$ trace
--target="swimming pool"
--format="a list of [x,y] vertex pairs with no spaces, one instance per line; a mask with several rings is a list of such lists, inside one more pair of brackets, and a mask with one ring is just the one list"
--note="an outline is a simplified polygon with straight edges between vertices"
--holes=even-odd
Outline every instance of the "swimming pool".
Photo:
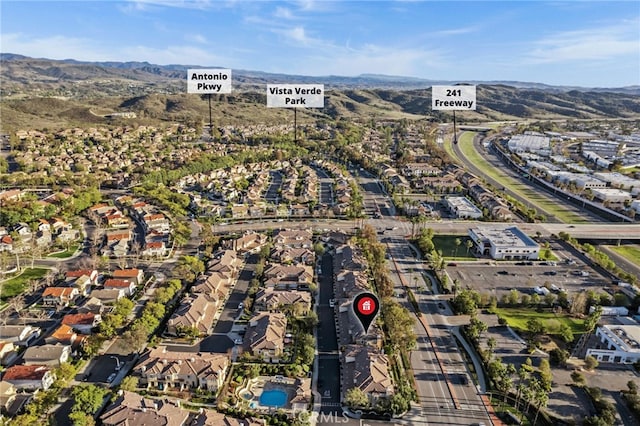
[[287,392],[277,389],[263,391],[260,396],[259,401],[260,405],[264,406],[273,407],[283,407],[287,402]]

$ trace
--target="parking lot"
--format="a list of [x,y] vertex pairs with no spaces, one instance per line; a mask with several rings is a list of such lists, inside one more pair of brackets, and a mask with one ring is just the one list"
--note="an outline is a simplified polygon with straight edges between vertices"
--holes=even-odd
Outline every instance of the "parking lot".
[[564,289],[570,295],[583,291],[592,290],[600,292],[611,284],[610,279],[604,277],[576,258],[570,257],[571,265],[565,260],[559,260],[555,262],[541,262],[480,260],[473,262],[461,262],[449,263],[446,270],[450,278],[450,282],[459,281],[459,285],[464,288],[471,288],[482,293],[489,293],[499,300],[504,295],[515,289],[522,293],[533,295],[535,286],[546,286],[557,290]]

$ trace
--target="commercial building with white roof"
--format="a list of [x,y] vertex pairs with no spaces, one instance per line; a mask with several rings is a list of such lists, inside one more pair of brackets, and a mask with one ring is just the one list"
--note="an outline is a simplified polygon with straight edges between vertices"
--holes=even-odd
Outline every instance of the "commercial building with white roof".
[[538,259],[540,247],[535,241],[515,226],[486,225],[470,229],[469,234],[475,245],[477,252],[483,255],[488,255],[497,260],[510,260],[523,259],[534,260]]
[[640,361],[640,325],[605,325],[598,327],[596,335],[600,340],[601,346],[605,348],[596,348],[588,349],[586,355],[595,357],[599,362],[629,364]]
[[622,203],[628,200],[630,200],[633,198],[629,192],[618,189],[612,188],[593,188],[592,192],[595,198],[604,202],[605,201],[616,203]]
[[447,208],[459,218],[478,219],[482,217],[483,215],[482,211],[475,206],[470,200],[465,197],[447,197],[445,200],[447,204]]
[[527,133],[512,136],[507,145],[511,152],[533,152],[548,151],[550,148],[550,138],[540,134],[527,132]]

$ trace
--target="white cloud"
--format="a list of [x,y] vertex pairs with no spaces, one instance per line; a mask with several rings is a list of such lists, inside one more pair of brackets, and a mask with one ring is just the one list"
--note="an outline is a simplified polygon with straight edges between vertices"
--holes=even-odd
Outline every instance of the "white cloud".
[[284,42],[285,42],[296,47],[317,48],[324,48],[333,47],[332,43],[326,40],[309,36],[304,26],[298,26],[286,28],[275,28],[271,29],[272,32],[278,34],[283,37]]
[[57,36],[29,39],[18,33],[1,34],[2,43],[1,51],[9,53],[16,53],[37,58],[62,59],[74,59],[84,61],[146,61],[157,64],[170,64],[236,66],[231,59],[212,54],[209,49],[185,45],[175,45],[158,48],[140,45],[128,46],[121,46],[116,50],[87,39]]
[[440,51],[415,48],[398,48],[368,44],[358,48],[329,49],[325,55],[312,55],[299,62],[305,64],[295,72],[311,75],[329,74],[338,75],[355,75],[371,73],[408,76],[423,76],[431,71],[440,70],[449,62]]
[[526,63],[559,63],[564,62],[608,60],[624,56],[635,56],[637,62],[639,58],[639,37],[638,28],[640,24],[636,19],[635,21],[625,21],[620,25],[581,30],[565,31],[541,39],[533,43],[531,50],[526,56]]
[[290,20],[295,19],[295,17],[291,11],[290,9],[282,7],[277,7],[274,13],[274,17],[279,18]]
[[207,43],[208,41],[206,37],[200,34],[186,34],[184,38],[187,41],[203,44]]

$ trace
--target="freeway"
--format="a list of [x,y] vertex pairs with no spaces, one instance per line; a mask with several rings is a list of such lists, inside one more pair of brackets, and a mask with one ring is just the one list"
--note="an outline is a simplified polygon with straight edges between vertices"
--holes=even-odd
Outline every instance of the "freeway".
[[[487,174],[477,165],[467,158],[461,148],[460,144],[453,144],[452,148],[457,158],[467,170],[479,177],[481,177],[496,188],[504,188],[505,193],[527,206],[532,206],[551,220],[555,222],[563,222],[551,212],[545,209],[538,203],[523,196],[528,190],[535,191],[538,198],[550,204],[556,204],[569,213],[586,221],[594,222],[602,222],[602,218],[590,212],[572,204],[568,203],[564,200],[538,188],[531,187],[531,183],[508,167],[505,167],[504,163],[494,155],[489,154],[483,146],[483,142],[487,142],[499,136],[495,136],[485,139],[479,134],[475,134],[472,142],[474,150],[500,174],[503,176],[504,180],[497,180]],[[520,189],[522,190],[514,190],[514,188]]]

